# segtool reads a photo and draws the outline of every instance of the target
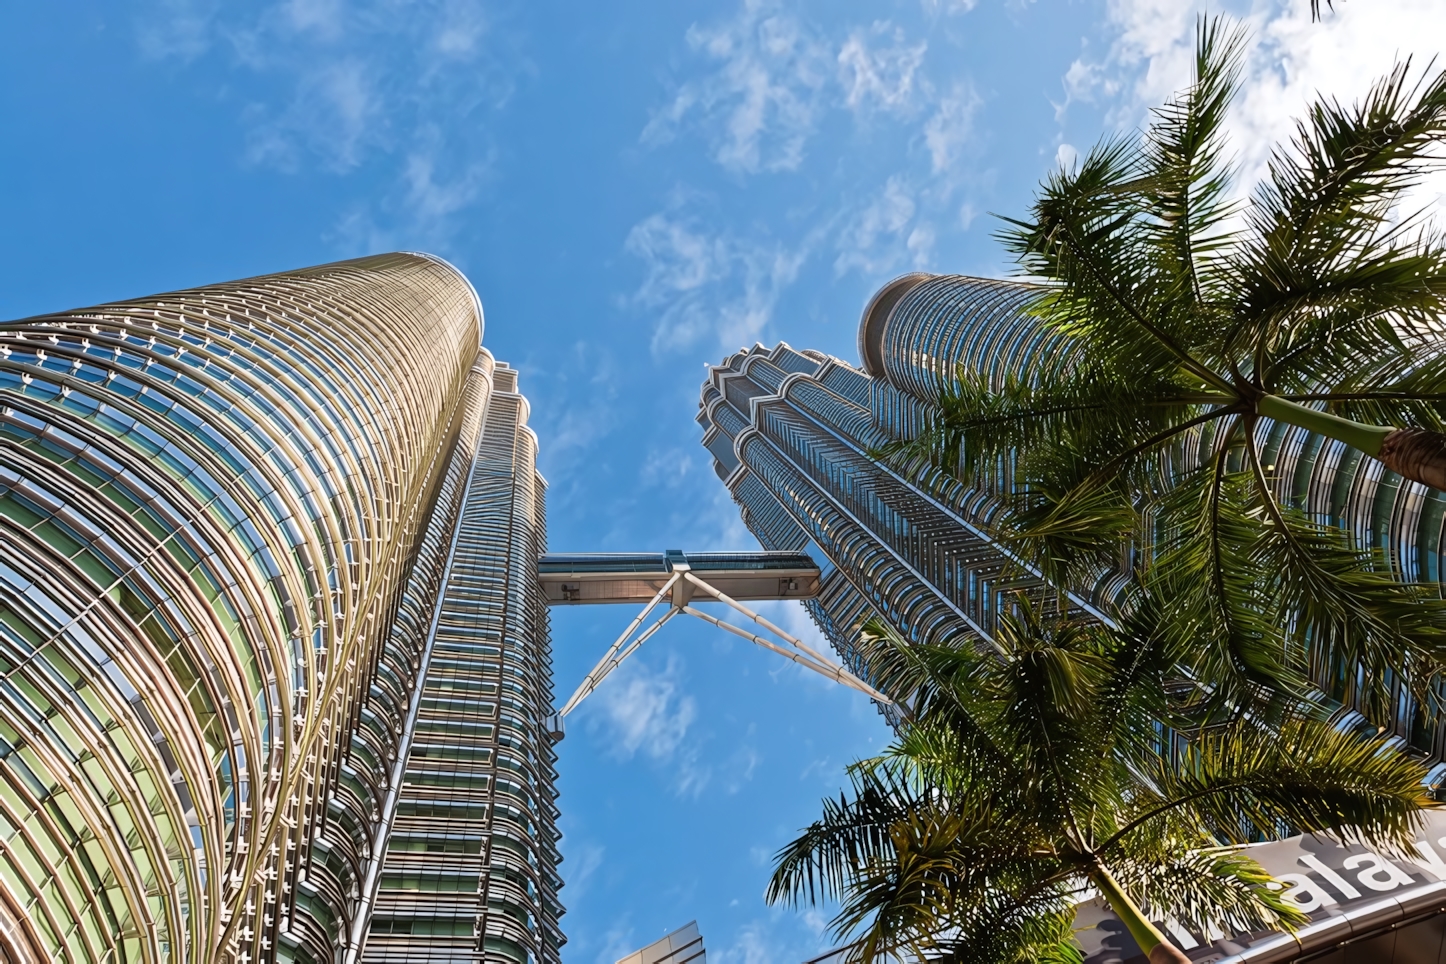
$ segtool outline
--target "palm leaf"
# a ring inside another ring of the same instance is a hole
[[[1297,832],[1323,833],[1345,840],[1359,839],[1374,846],[1410,853],[1423,810],[1434,805],[1423,786],[1427,768],[1403,754],[1386,751],[1378,741],[1338,731],[1322,720],[1294,719],[1269,735],[1247,722],[1207,731],[1191,742],[1171,765],[1159,765],[1150,776],[1155,793],[1139,797],[1134,821],[1142,823],[1154,816],[1187,806],[1220,839],[1238,843],[1275,837],[1285,827]]]
[[[1446,132],[1446,73],[1410,86],[1408,61],[1379,81],[1363,101],[1350,110],[1331,100],[1318,101],[1298,127],[1292,150],[1274,152],[1267,179],[1256,192],[1247,218],[1248,229],[1235,258],[1236,343],[1253,346],[1273,343],[1281,332],[1308,320],[1312,310],[1353,287],[1346,282],[1362,268],[1383,260],[1380,253],[1409,228],[1390,221],[1390,214],[1403,193],[1417,184],[1425,172],[1441,163],[1434,149]]]

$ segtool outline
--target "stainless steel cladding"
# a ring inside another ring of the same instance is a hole
[[[464,497],[479,429],[488,418],[498,368],[480,347],[482,311],[464,277],[436,258],[399,253],[0,324],[0,852],[0,956],[20,961],[329,960],[354,951],[369,900],[365,885],[385,852],[397,759],[410,738],[406,723],[428,648],[440,647],[430,624],[471,504]],[[535,940],[518,942],[517,960],[556,960],[555,913],[538,915]],[[514,597],[473,606],[502,624],[530,606],[520,585]],[[547,656],[541,602],[517,642]],[[515,467],[535,499],[542,490],[528,456]],[[537,857],[549,874],[556,859],[548,838]],[[474,928],[491,920],[480,896]]]
[[[857,673],[860,669],[854,649],[860,622],[875,612],[914,639],[960,631],[989,632],[995,616],[994,598],[1010,561],[981,528],[991,505],[976,495],[928,491],[874,458],[871,453],[889,440],[874,418],[871,402],[881,383],[839,360],[782,345],[744,350],[712,369],[704,388],[698,420],[705,427],[704,444],[715,457],[715,469],[742,508],[744,521],[767,549],[790,550],[817,547],[817,556],[833,563],[824,573],[819,596],[805,604],[842,659]],[[1034,585],[1029,575],[1010,574],[1009,586]]]

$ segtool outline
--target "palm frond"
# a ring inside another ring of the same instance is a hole
[[[1357,667],[1355,698],[1368,717],[1383,725],[1393,722],[1402,679],[1424,699],[1446,661],[1446,601],[1441,600],[1438,588],[1405,583],[1394,577],[1383,557],[1355,548],[1347,532],[1318,525],[1298,511],[1281,509],[1271,525],[1263,526],[1253,550],[1263,570],[1278,574],[1274,617],[1298,639],[1295,649],[1304,655],[1312,650]]]
[[[1109,862],[1116,879],[1131,893],[1141,895],[1140,903],[1157,918],[1172,917],[1196,933],[1248,933],[1268,930],[1291,929],[1307,922],[1309,916],[1281,899],[1279,891],[1270,889],[1271,876],[1255,860],[1236,850],[1211,846],[1207,840],[1174,838],[1152,839],[1141,847],[1141,835],[1131,835],[1135,838],[1122,845],[1120,854]]]
[[[930,964],[1083,964],[1083,953],[1074,936],[1075,913],[1073,895],[1067,887],[1058,886],[1024,903],[999,895],[973,911],[962,920],[955,931],[934,938],[933,944],[919,947],[921,960]]]
[[[1159,552],[1145,576],[1150,593],[1160,601],[1161,617],[1191,677],[1209,683],[1217,702],[1243,708],[1256,705],[1266,691],[1302,692],[1303,683],[1295,668],[1299,662],[1288,650],[1286,633],[1271,617],[1269,588],[1273,577],[1250,552],[1259,539],[1262,525],[1253,504],[1253,477],[1247,472],[1227,472],[1228,450],[1217,450],[1210,465],[1185,476],[1159,507]]]
[[[1115,632],[1100,634],[1103,655],[1112,668],[1099,690],[1097,711],[1102,747],[1128,764],[1155,758],[1165,751],[1166,726],[1186,726],[1191,722],[1180,715],[1179,692],[1195,690],[1180,679],[1180,668],[1191,648],[1171,632],[1160,600],[1138,583],[1133,586],[1125,603],[1115,613]]]
[[[1433,805],[1423,786],[1427,768],[1405,755],[1387,750],[1376,740],[1338,731],[1320,719],[1293,719],[1268,735],[1249,722],[1208,730],[1187,746],[1172,765],[1160,765],[1151,776],[1153,799],[1142,796],[1137,802],[1140,823],[1150,815],[1186,808],[1220,839],[1238,843],[1275,836],[1284,828],[1307,833],[1325,833],[1342,840],[1360,839],[1374,846],[1410,853],[1423,810]]]
[[[1143,179],[1141,194],[1151,216],[1142,226],[1156,250],[1158,270],[1175,279],[1173,297],[1185,311],[1199,308],[1216,295],[1213,262],[1228,249],[1231,234],[1223,225],[1235,208],[1227,197],[1231,175],[1224,161],[1223,122],[1238,85],[1246,35],[1243,27],[1228,28],[1222,18],[1200,18],[1197,25],[1193,84],[1154,112],[1154,118],[1145,137],[1143,162],[1150,175]],[[1204,341],[1204,331],[1191,342]]]
[[[1398,681],[1404,676],[1420,698],[1429,693],[1446,657],[1446,605],[1435,588],[1398,581],[1382,553],[1359,550],[1344,531],[1322,526],[1300,511],[1280,505],[1261,459],[1254,433],[1245,433],[1246,451],[1262,512],[1256,537],[1249,551],[1263,573],[1270,574],[1273,621],[1286,628],[1296,642],[1289,653],[1307,658],[1310,649],[1357,667],[1357,698],[1367,715],[1385,723],[1394,720]]]
[[[1413,226],[1391,221],[1391,213],[1403,193],[1418,184],[1424,173],[1442,163],[1437,148],[1446,131],[1446,72],[1411,84],[1409,62],[1404,62],[1375,85],[1364,100],[1349,110],[1333,100],[1319,100],[1298,127],[1291,151],[1276,150],[1266,179],[1253,197],[1248,216],[1248,232],[1235,257],[1235,308],[1238,344],[1255,346],[1277,342],[1282,332],[1306,319],[1316,305],[1328,305],[1346,277],[1393,263],[1393,242]]]
[[[1075,586],[1092,572],[1108,569],[1119,557],[1123,546],[1139,525],[1132,493],[1123,485],[1089,478],[1090,465],[1079,457],[1057,467],[1054,480],[1036,479],[1014,498],[996,529],[998,541],[1010,554],[1035,570],[1052,586]],[[1074,476],[1062,484],[1059,475]],[[1056,451],[1062,463],[1066,458]]]
[[[902,637],[890,626],[875,618],[865,622],[858,632],[855,644],[857,654],[867,667],[871,681],[886,692],[906,696],[912,707],[912,716],[916,721],[937,723],[951,727],[956,739],[969,740],[977,753],[989,744],[989,738],[972,714],[972,708],[967,696],[974,688],[974,679],[981,670],[985,656],[979,640],[968,638],[932,643],[916,643]]]
[[[1002,379],[960,366],[953,383],[940,396],[924,429],[915,437],[893,443],[883,451],[905,463],[918,462],[949,472],[968,484],[994,485],[1007,491],[1013,481],[1008,466],[1012,454],[1059,442],[1090,456],[1111,455],[1192,416],[1200,397],[1171,372],[1151,373],[1136,371],[1124,377],[1088,364],[1073,364],[1069,353],[1062,353],[1022,373],[1011,373]]]
[[[890,828],[922,801],[905,784],[889,779],[888,772],[855,773],[853,798],[844,795],[823,800],[824,815],[776,855],[774,871],[767,890],[768,902],[809,903],[834,898],[847,891],[857,867],[889,860],[894,852]]]

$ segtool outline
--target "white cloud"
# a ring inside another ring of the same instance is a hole
[[[1293,123],[1320,94],[1348,104],[1365,96],[1372,82],[1389,71],[1398,59],[1413,55],[1418,70],[1446,47],[1446,5],[1436,0],[1374,0],[1370,3],[1339,3],[1317,23],[1311,23],[1309,4],[1298,0],[1258,0],[1237,12],[1252,35],[1241,90],[1229,122],[1231,143],[1239,163],[1239,190],[1246,191],[1264,175],[1271,149],[1293,133]],[[1067,100],[1093,100],[1106,106],[1111,123],[1129,127],[1146,122],[1148,108],[1160,103],[1189,82],[1193,54],[1194,28],[1200,5],[1169,0],[1111,0],[1109,12],[1112,33],[1110,49],[1102,59],[1076,61],[1065,77]],[[1421,198],[1439,205],[1446,178],[1437,178],[1423,188]]]
[[[825,756],[812,761],[799,773],[799,782],[820,782],[826,787],[835,788],[844,782],[844,768],[835,762],[829,757]]]
[[[877,112],[909,116],[930,103],[935,96],[922,72],[928,41],[910,41],[903,29],[886,20],[848,29],[836,37],[783,9],[777,0],[743,0],[732,18],[710,26],[692,25],[686,35],[688,46],[709,64],[702,75],[677,85],[667,105],[655,113],[642,134],[644,144],[666,143],[685,128],[699,130],[711,144],[712,158],[730,172],[747,174],[796,170],[804,162],[806,145],[827,111],[840,108],[863,118]]]
[[[627,956],[639,947],[633,935],[635,930],[626,919],[608,929],[604,937],[601,949],[595,958],[596,964],[611,964]],[[573,886],[569,882],[569,889]]]
[[[1310,23],[1308,5],[1287,5],[1251,18],[1258,41],[1250,59],[1246,83],[1232,120],[1233,141],[1240,153],[1242,181],[1251,184],[1266,173],[1269,146],[1291,133],[1291,120],[1302,115],[1319,93],[1348,104],[1364,97],[1373,82],[1388,72],[1398,60],[1411,57],[1418,72],[1446,49],[1446,5],[1432,0],[1374,0],[1370,3],[1340,3],[1318,23]],[[1446,178],[1437,175],[1420,194],[1432,196],[1440,209],[1441,193],[1446,190]]]
[[[540,453],[542,473],[554,482],[548,501],[557,498],[562,505],[577,497],[569,489],[587,489],[591,500],[599,481],[600,463],[606,462],[593,454],[619,424],[625,413],[616,401],[625,374],[620,367],[614,348],[605,338],[597,341],[578,340],[570,344],[550,344],[530,356],[512,360],[528,377],[527,391],[534,402],[530,423],[545,442]],[[544,399],[569,398],[570,404],[545,404]]]
[[[812,164],[798,207],[771,221],[769,230],[794,232],[782,241],[754,226],[740,231],[712,211],[701,217],[694,199],[673,199],[667,208],[637,223],[627,239],[626,250],[643,261],[646,274],[633,301],[658,312],[653,345],[655,353],[689,348],[713,339],[727,352],[764,336],[782,294],[816,251],[831,248],[835,276],[857,272],[871,283],[901,269],[930,268],[943,235],[967,229],[976,212],[972,188],[988,176],[968,162],[977,154],[975,122],[983,101],[972,81],[951,65],[942,84],[930,76],[940,72],[933,47],[891,21],[820,26],[808,23],[775,0],[740,0],[731,17],[715,25],[690,27],[686,37],[702,66],[702,75],[682,81],[642,134],[645,143],[659,144],[685,132],[701,134],[715,161],[734,174],[803,169],[806,145],[832,115],[842,114],[863,142],[883,137],[902,149],[900,161],[870,176],[871,159],[841,156]],[[852,178],[832,194],[821,194],[815,182]],[[932,211],[958,212],[939,221]]]
[[[741,927],[732,940],[717,940],[709,950],[709,957],[717,964],[789,964],[814,957],[826,947],[827,914],[816,908],[794,914],[773,913],[769,918],[752,920]],[[802,933],[797,926],[798,922],[803,925]],[[771,863],[771,856],[764,865]]]
[[[910,45],[904,40],[904,31],[880,20],[866,30],[854,30],[843,44],[837,56],[840,81],[844,90],[846,106],[856,111],[875,109],[906,112],[916,107],[917,75],[927,49],[927,42]],[[889,47],[876,42],[881,37],[893,41]]]
[[[1068,170],[1072,170],[1077,164],[1079,155],[1078,150],[1071,144],[1062,142],[1058,147],[1056,153],[1056,163],[1061,169]]]
[[[276,117],[268,117],[266,108],[260,106],[251,113],[256,119],[248,140],[247,159],[254,164],[275,166],[284,170],[297,170],[305,153],[317,154],[331,170],[344,171],[357,167],[367,148],[384,137],[388,117],[373,87],[369,66],[359,59],[348,58],[327,62],[300,78],[290,103]]]
[[[974,116],[982,102],[972,85],[960,84],[953,89],[950,94],[940,99],[934,113],[924,125],[924,139],[930,156],[933,174],[939,175],[954,170],[972,135]]]
[[[717,547],[719,551],[755,551],[758,547],[758,541],[743,523],[738,504],[734,502],[729,491],[723,485],[709,485],[704,490],[709,493],[707,501],[696,505],[695,514],[701,544]],[[711,473],[711,456],[705,456],[708,460],[708,468]]]
[[[704,227],[684,209],[684,202],[676,201],[668,210],[650,215],[631,229],[624,249],[644,262],[645,276],[635,296],[636,303],[659,313],[654,330],[653,351],[661,353],[686,349],[711,339],[727,350],[752,343],[767,327],[780,294],[797,276],[811,243],[797,250],[769,240],[745,240]]]
[[[639,477],[645,485],[660,485],[666,488],[676,488],[686,481],[694,464],[695,453],[674,447],[665,450],[651,449],[639,471]]]
[[[190,62],[205,55],[249,76],[241,87],[256,97],[240,112],[246,140],[245,163],[290,173],[314,169],[345,176],[369,165],[389,168],[393,185],[350,207],[329,236],[351,254],[380,241],[415,247],[444,246],[461,214],[478,202],[494,153],[482,109],[500,107],[510,94],[518,69],[501,69],[490,39],[484,0],[278,0],[257,10],[219,4],[216,0],[149,0],[138,28],[138,43],[146,56]]]
[[[435,49],[445,56],[465,60],[481,50],[481,44],[488,28],[488,22],[481,5],[465,0],[451,0],[443,6],[441,21],[436,26],[433,44]]]
[[[754,921],[744,927],[735,941],[731,945],[709,953],[718,964],[773,964],[777,960],[787,960],[791,959],[777,954],[765,924],[760,921]]]
[[[725,767],[726,771],[725,791],[730,794],[736,794],[751,780],[762,757],[753,746],[740,746],[730,757]]]
[[[600,719],[606,730],[610,753],[621,759],[630,759],[640,752],[654,761],[664,763],[673,762],[696,715],[696,701],[680,692],[681,669],[676,658],[670,657],[663,671],[654,671],[645,663],[635,658],[626,662],[599,686],[586,705],[592,709],[591,720]]]
[[[687,45],[717,66],[706,76],[680,86],[669,105],[654,116],[643,132],[644,143],[659,143],[670,139],[684,122],[696,114],[708,132],[716,161],[726,168],[742,173],[796,169],[804,157],[804,144],[815,125],[819,92],[828,78],[829,48],[798,18],[783,12],[771,0],[744,0],[734,18],[712,27],[692,26],[687,33]]]
[[[489,171],[489,163],[485,160],[471,159],[457,175],[448,177],[439,173],[439,168],[445,159],[445,151],[440,142],[421,147],[407,156],[404,169],[406,186],[407,209],[420,225],[436,225],[448,223],[454,215],[468,207],[476,200],[481,186]]]
[[[833,651],[830,643],[820,630],[802,603],[795,601],[781,601],[769,604],[760,603],[760,611],[796,638],[826,657]],[[808,671],[804,671],[808,676],[827,682],[824,678]]]
[[[158,0],[149,16],[143,17],[137,25],[137,41],[142,54],[148,58],[160,60],[173,59],[187,63],[203,55],[211,45],[213,24],[219,10],[219,0]]]
[[[347,13],[343,0],[286,0],[281,7],[282,15],[290,28],[299,32],[313,31],[320,36],[329,39],[334,38],[341,33]]]
[[[567,863],[568,867],[567,885],[570,902],[578,902],[586,892],[589,881],[602,865],[605,852],[605,847],[591,844],[585,844],[575,849],[568,845]],[[610,964],[618,958],[609,958]]]
[[[854,269],[867,276],[877,276],[893,271],[907,258],[920,268],[926,264],[933,244],[933,227],[915,220],[918,207],[913,191],[904,177],[895,174],[889,178],[878,195],[849,219],[837,242],[839,253],[834,262],[835,273],[840,276]]]

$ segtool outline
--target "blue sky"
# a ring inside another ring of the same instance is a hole
[[[487,347],[521,371],[549,483],[550,546],[559,551],[743,548],[753,544],[705,459],[693,418],[704,365],[752,341],[786,341],[853,359],[858,312],[879,284],[909,269],[1003,275],[991,213],[1021,213],[1038,178],[1107,131],[1128,129],[1186,76],[1193,5],[1165,0],[774,0],[555,2],[505,0],[59,1],[8,5],[0,45],[0,316],[12,317],[395,249],[430,250],[470,275],[487,309]],[[762,897],[771,854],[813,817],[849,761],[879,749],[888,734],[866,701],[746,645],[676,621],[575,713],[560,755],[569,963],[604,964],[696,917],[716,964],[799,962],[828,945],[824,914],[765,907]],[[1446,37],[1446,8],[1437,0],[1348,0],[1320,26],[1308,23],[1308,0],[1234,0],[1223,7],[1249,19],[1255,38],[1235,129],[1243,182],[1257,175],[1284,122],[1317,87],[1351,99],[1397,55],[1434,56]],[[612,607],[554,613],[557,689],[563,699],[631,614]],[[776,618],[804,633],[802,610],[779,607]],[[1426,185],[1422,202],[1440,205],[1441,184]]]

